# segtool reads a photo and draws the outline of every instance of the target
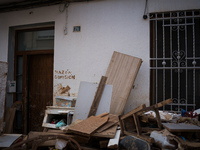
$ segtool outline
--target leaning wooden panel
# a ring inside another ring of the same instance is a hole
[[[0,134],[3,130],[3,122],[4,112],[5,102],[6,90],[6,86],[7,76],[8,66],[7,62],[1,62],[0,60]]]
[[[111,104],[110,109],[110,113],[118,115],[122,115],[124,111],[125,106],[129,96],[135,80],[142,62],[142,59],[128,55],[117,52],[114,52],[108,68],[106,74],[107,78],[108,76],[106,84],[110,84],[113,85],[113,90]]]

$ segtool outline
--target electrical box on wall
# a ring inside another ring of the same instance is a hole
[[[15,93],[16,91],[16,81],[7,81],[7,92],[10,93]]]

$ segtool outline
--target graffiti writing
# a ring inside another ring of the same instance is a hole
[[[66,70],[55,70],[55,77],[54,75],[55,79],[75,79],[75,75],[71,74],[73,73],[68,69]]]

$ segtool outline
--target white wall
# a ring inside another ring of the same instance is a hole
[[[59,12],[59,5],[52,6],[21,11],[18,11],[0,14],[0,61],[7,61],[8,47],[8,31],[10,26],[14,26],[39,23],[44,22],[55,21],[55,38],[54,61],[54,76],[64,75],[58,72],[64,70],[66,76],[75,75],[75,79],[54,79],[54,96],[58,95],[59,91],[56,89],[69,85],[71,88],[70,92],[72,96],[77,94],[80,81],[99,82],[101,76],[105,74],[111,58],[113,51],[117,51],[137,57],[142,58],[143,62],[140,70],[135,82],[135,87],[132,91],[126,107],[126,112],[143,103],[149,104],[149,20],[143,20],[143,16],[145,4],[145,0],[98,0],[100,1],[76,3],[71,3],[68,8],[68,20],[65,12]],[[179,10],[197,9],[200,8],[200,0],[149,0],[148,5],[148,12],[153,12]],[[77,26],[77,25],[81,25],[81,32],[73,33],[73,26]],[[67,20],[67,28],[68,34],[64,35],[64,28]],[[34,13],[29,14],[30,10]]]

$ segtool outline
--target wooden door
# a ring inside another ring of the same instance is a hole
[[[28,58],[28,109],[28,127],[29,131],[42,131],[42,124],[44,117],[46,106],[52,106],[53,102],[53,54],[42,54],[40,55],[29,55]]]

